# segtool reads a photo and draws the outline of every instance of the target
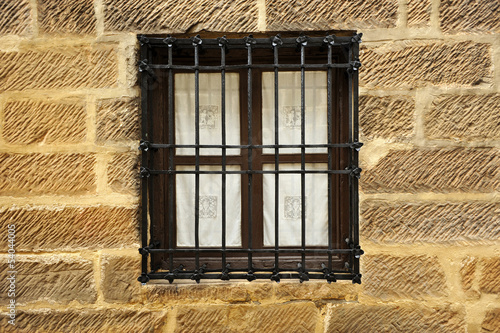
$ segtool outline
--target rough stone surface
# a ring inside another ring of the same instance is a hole
[[[428,26],[430,22],[431,6],[431,0],[408,0],[407,8],[408,12],[408,19],[407,23],[409,27],[423,27]]]
[[[500,240],[500,203],[473,202],[463,203],[398,203],[383,201],[363,201],[361,215],[363,217],[362,224],[360,228],[362,236],[372,241],[378,242],[401,243],[427,242],[438,243],[454,241],[475,241]]]
[[[482,273],[480,281],[480,291],[484,293],[500,293],[500,258],[489,258],[482,261]]]
[[[426,135],[431,139],[449,139],[465,141],[477,140],[500,139],[500,94],[489,94],[487,95],[447,95],[438,97],[433,101],[431,109],[425,116],[425,121]]]
[[[440,25],[443,32],[452,34],[458,32],[473,33],[477,32],[482,33],[500,33],[500,22],[498,18],[500,15],[500,2],[497,0],[445,0],[440,2],[439,13]]]
[[[309,281],[311,282],[298,283],[294,281],[287,282],[283,281],[276,285],[275,295],[277,299],[290,301],[295,300],[357,300],[357,291],[355,287],[352,283],[347,284],[339,282],[328,284],[323,281],[317,282]]]
[[[0,2],[0,35],[14,34],[19,35],[25,35],[32,32],[31,24],[32,22],[30,0],[5,0]]]
[[[217,302],[219,301],[232,303],[237,302],[246,302],[251,300],[252,292],[256,289],[268,290],[270,296],[272,293],[272,288],[268,285],[258,284],[258,288],[254,288],[250,285],[245,283],[233,283],[229,284],[225,283],[223,284],[218,284],[202,285],[204,284],[191,285],[187,284],[183,285],[175,285],[165,284],[148,286],[147,291],[147,300],[151,303],[163,303],[176,301],[189,302]]]
[[[40,144],[59,143],[76,143],[84,140],[86,133],[86,114],[84,102],[77,100],[70,100],[46,103],[41,101],[17,100],[19,101],[9,101],[4,108],[3,131],[4,138],[8,143],[15,144],[29,144],[36,143]]]
[[[214,306],[206,307],[202,306],[192,307],[183,307],[179,308],[177,316],[177,323],[175,332],[180,332],[184,333],[193,332],[269,332],[283,333],[288,332],[314,332],[318,318],[318,310],[312,302],[304,302],[302,303],[294,303],[279,305],[253,306],[249,305],[233,306]]]
[[[140,301],[140,284],[137,280],[137,278],[140,274],[141,258],[138,254],[136,257],[119,257],[110,255],[106,255],[102,260],[103,267],[102,272],[103,279],[101,288],[106,302],[117,303],[130,303]]]
[[[7,323],[9,319],[5,313],[0,314],[0,323],[7,333],[29,333],[62,332],[66,333],[75,332],[99,333],[104,332],[110,333],[127,332],[141,333],[162,332],[163,328],[166,324],[166,314],[162,312],[139,311],[135,310],[119,309],[83,309],[55,310],[41,309],[43,310],[19,311],[16,315],[16,325],[14,326]]]
[[[31,89],[56,89],[67,88],[71,89],[86,88],[103,88],[116,86],[117,78],[117,58],[113,49],[109,47],[92,48],[87,46],[77,47],[66,46],[59,48],[53,48],[49,50],[32,50],[24,52],[0,52],[0,62],[4,64],[0,69],[0,91],[9,91]]]
[[[267,30],[273,31],[290,30],[324,30],[339,29],[352,30],[353,27],[362,29],[385,28],[395,27],[397,16],[397,1],[393,0],[366,1],[362,0],[346,1],[335,0],[331,1],[309,0],[266,0],[266,16]]]
[[[387,299],[402,298],[422,299],[428,297],[438,297],[447,295],[445,284],[445,276],[437,258],[423,255],[405,256],[379,255],[368,255],[363,257],[363,274],[364,282],[363,289],[365,294],[385,300]]]
[[[71,33],[86,34],[95,33],[95,28],[96,20],[94,12],[94,0],[65,1],[63,0],[38,0],[38,18],[40,30],[46,33]]]
[[[429,42],[427,45],[422,42],[406,43],[400,42],[386,43],[382,46],[369,48],[363,47],[361,57],[364,64],[360,71],[360,84],[369,88],[390,87],[397,87],[406,88],[433,85],[446,85],[473,86],[485,82],[490,84],[492,77],[491,45],[487,44],[465,41],[456,43]]]
[[[463,259],[461,263],[460,272],[463,290],[470,293],[473,289],[474,285],[474,281],[476,273],[477,262],[478,262],[477,258],[472,257],[468,257]]]
[[[373,305],[351,304],[333,305],[328,308],[326,329],[325,332],[368,332],[366,333],[390,332],[455,333],[466,332],[464,316],[464,311],[460,309],[452,309],[446,306],[440,307],[431,307],[410,303],[411,304],[391,305]]]
[[[216,2],[208,0],[167,0],[157,1],[141,0],[137,1],[119,0],[104,0],[105,14],[104,22],[105,30],[114,31],[138,31],[146,33],[165,32],[195,32],[200,30],[223,32],[246,32],[257,31],[257,7],[255,2],[242,0]]]
[[[6,230],[8,224],[15,224],[17,234],[23,236],[16,239],[16,250],[23,251],[75,250],[85,248],[92,249],[111,248],[136,246],[139,242],[137,215],[137,207],[132,208],[105,206],[76,207],[66,206],[54,206],[50,207],[40,206],[26,206],[22,207],[14,206],[0,209],[0,226]],[[6,236],[1,238],[0,246],[7,249],[7,240]]]
[[[482,330],[481,332],[484,333],[488,332],[489,333],[500,333],[500,309],[493,309],[495,310],[488,311],[483,321],[481,326]]]
[[[97,298],[97,294],[93,277],[93,263],[89,260],[80,259],[58,256],[43,257],[39,256],[25,256],[17,255],[15,264],[16,276],[16,303],[23,304],[39,301],[45,301],[66,304],[74,300],[83,303],[91,303],[95,302]],[[3,290],[7,290],[9,282],[6,278],[8,276],[7,270],[3,270],[0,285]],[[7,293],[3,293],[1,297],[1,302],[5,305],[9,300]],[[6,262],[5,256],[2,261]]]
[[[0,156],[0,195],[54,194],[82,194],[95,191],[96,185],[96,177],[94,172],[95,158],[94,154],[53,154],[49,153],[15,154],[2,153]]]
[[[415,102],[413,98],[405,96],[392,96],[380,97],[367,95],[360,97],[359,114],[360,127],[363,135],[368,139],[379,138],[388,138],[401,139],[411,137],[414,132],[414,121]]]
[[[391,151],[372,168],[366,171],[362,176],[360,184],[364,192],[369,193],[398,192],[437,192],[441,193],[458,192],[487,192],[498,191],[500,183],[500,155],[497,149],[481,148],[470,149],[466,148],[455,148],[457,149],[397,150]]]
[[[97,109],[97,142],[113,141],[134,140],[139,140],[139,102],[135,99],[112,99],[110,100],[102,100],[98,102]]]
[[[108,171],[108,183],[113,191],[118,192],[136,194],[138,193],[139,183],[138,155],[129,153],[115,155],[108,166],[107,173]]]

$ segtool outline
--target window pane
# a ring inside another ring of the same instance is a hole
[[[199,225],[199,246],[218,247],[222,246],[222,174],[200,174]],[[195,174],[177,174],[176,181],[177,246],[195,247]],[[227,174],[226,179],[226,246],[241,246],[241,174]],[[200,166],[200,171],[219,171],[223,169],[219,166]],[[177,171],[194,170],[194,166],[177,166]],[[235,166],[227,166],[227,171],[238,171],[241,167]]]
[[[200,143],[206,145],[222,145],[221,119],[222,112],[221,105],[221,73],[199,73],[199,95]],[[195,144],[195,75],[191,73],[180,73],[175,75],[175,128],[176,144]],[[226,144],[233,145],[240,145],[239,75],[237,73],[226,73]],[[200,149],[200,155],[222,155],[221,149],[217,148],[208,148],[204,149]],[[192,148],[181,148],[176,150],[176,154],[181,155],[194,155],[196,151]],[[239,149],[228,149],[226,155],[239,155]]]
[[[305,174],[306,246],[328,246],[328,241],[328,178],[327,174]],[[279,174],[279,246],[301,246],[301,174]],[[264,244],[266,246],[274,246],[275,242],[275,174],[263,174]],[[321,163],[306,163],[306,170],[327,170],[327,164]],[[280,170],[300,170],[300,163],[280,164]],[[274,170],[274,164],[264,164],[263,170]]]
[[[279,108],[279,144],[301,144],[301,72],[295,71],[293,72],[280,72],[278,76],[279,88],[278,96]],[[327,72],[309,71],[305,75],[305,132],[306,144],[327,144]],[[274,118],[275,110],[274,103],[275,99],[274,84],[275,75],[271,72],[264,72],[262,76],[262,132],[264,145],[275,144]],[[327,148],[308,148],[305,153],[327,153]],[[280,149],[280,153],[300,153],[300,148]],[[274,154],[274,149],[263,149],[264,154]]]

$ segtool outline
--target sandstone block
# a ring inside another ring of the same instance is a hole
[[[193,285],[189,284],[179,285],[161,284],[163,285],[151,285],[147,286],[147,300],[151,303],[166,303],[175,301],[190,302],[219,302],[219,301],[231,303],[238,302],[246,302],[251,300],[251,293],[255,288],[247,283],[215,284],[210,284],[199,284]],[[272,292],[271,288],[258,284],[259,288],[262,288]]]
[[[377,305],[347,304],[335,305],[329,306],[327,314],[327,320],[325,332],[374,332],[415,332],[438,333],[453,333],[466,332],[466,327],[464,317],[464,311],[460,309],[453,309],[447,306],[439,307],[430,307],[411,303],[409,304],[394,305],[388,304]]]
[[[500,258],[489,258],[482,261],[482,274],[480,280],[480,291],[484,293],[500,293]]]
[[[372,168],[368,169],[362,176],[360,184],[364,192],[368,193],[397,192],[406,192],[410,193],[421,192],[436,192],[440,193],[459,192],[490,192],[497,191],[500,185],[500,155],[497,149],[481,148],[470,149],[466,148],[458,148],[454,149],[419,149],[391,151]]]
[[[16,289],[15,293],[16,303],[21,304],[40,301],[45,301],[66,304],[74,300],[83,303],[91,303],[95,302],[97,298],[97,294],[93,277],[93,264],[90,260],[78,259],[60,256],[25,256],[17,255],[15,260],[16,280]],[[0,285],[3,290],[7,290],[9,281],[6,279],[8,275],[7,270],[3,270]],[[10,300],[4,292],[1,299],[4,305]],[[3,262],[8,261],[4,255]]]
[[[28,333],[51,332],[86,332],[90,333],[113,332],[135,332],[139,333],[162,332],[163,328],[166,324],[166,316],[165,312],[142,311],[123,309],[80,309],[54,310],[43,309],[39,310],[19,310],[16,316],[16,325],[13,326],[7,323],[9,319],[5,313],[0,314],[0,323],[4,328],[6,333]]]
[[[77,100],[71,100],[52,102],[48,102],[24,100],[7,101],[4,109],[3,130],[4,139],[9,143],[14,144],[30,144],[37,143],[41,144],[60,143],[77,143],[83,141],[86,135],[86,114],[84,102]]]
[[[467,257],[462,260],[460,270],[461,280],[463,289],[465,292],[467,297],[476,298],[480,296],[476,286],[475,287],[476,272],[478,260],[474,257]]]
[[[362,285],[365,294],[385,300],[401,298],[420,299],[428,297],[438,297],[447,295],[445,284],[445,277],[441,266],[436,258],[423,255],[402,256],[382,255],[368,255],[364,257],[363,264],[364,285]]]
[[[127,303],[138,302],[140,299],[140,284],[137,280],[137,278],[141,273],[140,269],[141,265],[141,258],[139,254],[137,257],[122,257],[107,255],[102,258],[102,276],[103,276],[101,289],[103,293],[106,302],[117,303]]]
[[[323,281],[319,282],[309,281],[311,282],[298,283],[294,281],[292,282],[285,282],[283,281],[276,285],[276,298],[283,300],[311,300],[315,301],[320,300],[353,300],[357,299],[357,291],[355,287],[352,283],[347,284],[345,283],[334,283],[328,284]]]
[[[477,85],[484,82],[489,83],[492,79],[491,45],[483,43],[477,43],[468,41],[453,43],[430,42],[426,44],[421,42],[409,43],[387,43],[381,47],[362,48],[361,60],[363,65],[360,71],[360,84],[365,87],[376,88],[390,87],[407,88],[434,85],[451,85],[470,86]]]
[[[380,97],[367,95],[365,96],[360,96],[359,103],[359,115],[360,127],[364,136],[369,139],[378,138],[402,139],[411,137],[414,133],[414,122],[415,102],[413,98],[406,96],[392,96]]]
[[[15,35],[25,35],[32,32],[32,21],[30,1],[28,0],[5,0],[0,3],[0,35],[6,35],[10,34]]]
[[[7,65],[0,67],[0,92],[31,89],[54,89],[105,88],[117,86],[117,59],[115,51],[108,47],[91,47],[87,46],[77,47],[66,46],[47,50],[34,50],[19,52],[0,52],[0,62]]]
[[[141,0],[137,1],[117,0],[105,0],[105,16],[104,20],[105,30],[112,31],[130,31],[146,33],[171,33],[194,32],[203,30],[221,32],[247,32],[256,31],[258,10],[255,2],[242,0],[218,2],[207,0],[171,0],[155,1]]]
[[[408,19],[407,23],[409,27],[423,27],[428,26],[430,22],[431,6],[431,0],[409,0],[407,5],[408,11]]]
[[[97,141],[99,142],[112,141],[139,140],[139,101],[135,99],[112,99],[110,100],[102,100],[98,102],[97,109]]]
[[[500,94],[489,94],[487,95],[447,95],[438,97],[433,101],[431,109],[425,116],[425,121],[426,135],[431,139],[449,139],[465,141],[493,139],[497,141],[500,137]]]
[[[373,200],[375,201],[364,201],[361,208],[362,224],[360,229],[363,237],[375,242],[402,243],[427,242],[438,243],[454,241],[475,241],[500,240],[500,204],[496,203],[475,202],[463,203],[398,203]]]
[[[496,0],[447,0],[440,2],[439,13],[440,25],[443,32],[451,34],[460,32],[469,33],[500,33],[500,22],[498,18],[500,15],[500,3]]]
[[[139,184],[139,171],[138,167],[139,163],[138,156],[134,153],[125,153],[123,154],[119,154],[114,157],[109,164],[107,169],[108,175],[108,183],[113,191],[118,192],[134,194],[138,194]]]
[[[0,226],[6,230],[8,224],[15,224],[17,237],[16,242],[16,251],[40,251],[90,249],[112,248],[136,246],[139,242],[137,215],[137,207],[130,207],[95,206],[83,207],[59,206],[46,207],[42,206],[26,206],[22,207],[15,206],[0,209]],[[1,248],[7,248],[7,239],[3,236],[0,241]]]
[[[482,330],[481,332],[495,333],[499,333],[500,331],[500,309],[496,309],[488,311],[483,321],[481,326]]]
[[[364,29],[385,28],[395,27],[397,16],[397,8],[398,4],[396,0],[366,1],[361,0],[349,1],[345,1],[295,0],[290,1],[284,0],[266,0],[266,16],[267,30],[271,31],[292,30],[302,31],[305,30],[325,30],[338,29],[351,30],[354,28]]]
[[[40,30],[46,33],[65,33],[88,34],[95,33],[95,28],[96,20],[94,12],[94,4],[93,0],[68,1],[60,0],[38,0],[38,18]]]
[[[54,154],[50,153],[14,154],[2,153],[0,156],[0,195],[20,195],[43,194],[83,194],[95,191],[96,185],[96,177],[94,172],[95,158],[94,154]]]

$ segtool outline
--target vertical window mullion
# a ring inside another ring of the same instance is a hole
[[[219,45],[221,48],[221,133],[222,155],[222,269],[224,270],[226,266],[226,197],[226,106],[225,83],[225,57],[226,45],[227,41],[224,37],[219,39]]]
[[[333,102],[332,99],[332,68],[328,66],[327,75],[327,129],[328,143],[331,144],[333,143],[333,130],[332,107]],[[332,179],[333,175],[328,173],[328,249],[332,250],[333,225],[332,227],[333,220],[332,193],[333,188]],[[328,151],[328,170],[333,170],[333,148],[329,146]],[[328,44],[328,50],[327,61],[328,65],[332,65],[332,46],[329,40],[325,39]],[[330,252],[328,255],[328,270],[331,271],[332,269],[332,255]]]
[[[275,129],[274,127],[275,141],[275,172],[276,170],[275,177],[275,251],[276,249],[275,255],[274,274],[279,274],[279,215],[279,160],[279,90],[279,71],[278,66],[279,62],[278,55],[278,48],[282,43],[282,42],[278,34],[273,40],[274,62],[275,67],[274,70],[274,120]]]
[[[174,222],[174,180],[175,176],[172,174],[167,174],[168,188],[168,242],[169,250],[172,250],[174,246],[173,242]],[[169,67],[168,74],[168,144],[174,144],[174,103],[173,70]],[[168,65],[173,65],[172,55],[173,43],[174,39],[172,37],[168,42]],[[169,170],[173,170],[174,148],[170,147],[168,150],[168,160]],[[173,271],[173,253],[169,253],[169,269]]]
[[[200,138],[199,101],[199,46],[202,42],[201,38],[197,36],[193,38],[194,51],[195,81],[195,266],[197,271],[200,267],[199,262],[199,202],[200,178],[200,146]]]
[[[253,233],[252,220],[253,202],[252,193],[253,179],[252,170],[253,172],[252,157],[253,151],[252,147],[253,141],[252,118],[252,44],[256,42],[251,35],[246,38],[247,54],[248,75],[247,79],[248,109],[248,143],[249,147],[248,152],[248,171],[250,171],[248,175],[248,246],[251,251],[253,247],[252,243]],[[250,250],[248,254],[248,268],[249,274],[253,274],[253,254]]]
[[[304,35],[300,42],[300,51],[301,73],[301,247],[303,251],[306,247],[306,227],[305,218],[306,214],[305,199],[305,66],[305,45],[307,44],[307,40]],[[302,268],[303,270],[306,269],[306,265],[305,250],[301,254]]]

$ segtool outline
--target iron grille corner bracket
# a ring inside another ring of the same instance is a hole
[[[139,71],[140,73],[146,72],[152,79],[156,80],[156,76],[152,68],[149,66],[148,61],[147,59],[142,59],[144,60],[139,61],[138,65]]]

